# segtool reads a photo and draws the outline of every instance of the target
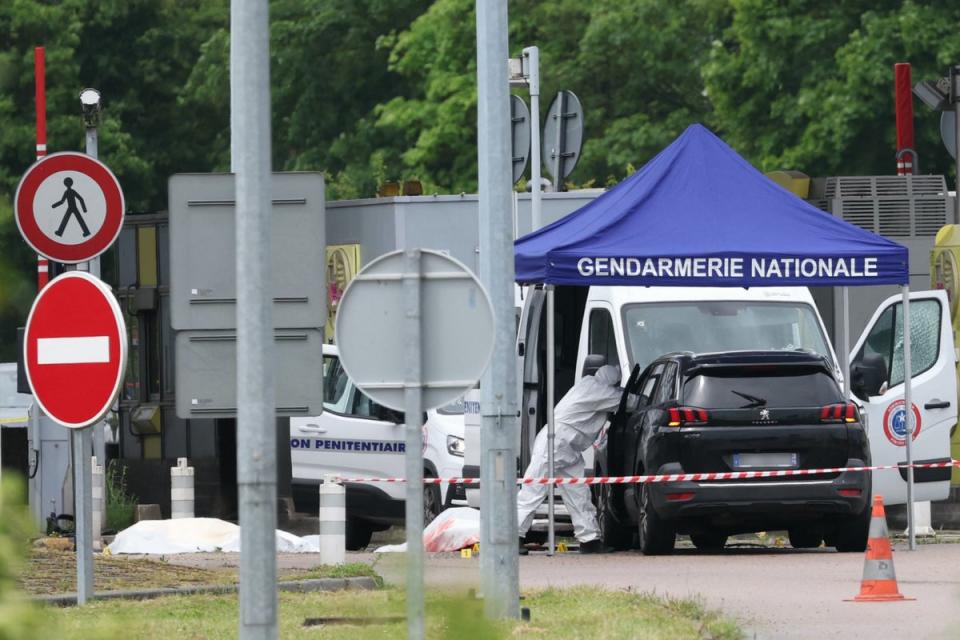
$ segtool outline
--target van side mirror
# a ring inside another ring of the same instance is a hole
[[[606,364],[606,357],[598,354],[591,354],[586,356],[582,376],[588,376],[593,375],[602,367]]]
[[[885,361],[881,355],[865,355],[852,363],[850,368],[851,382],[851,390],[858,397],[865,401],[869,396],[878,395],[883,384],[887,381],[888,373]]]

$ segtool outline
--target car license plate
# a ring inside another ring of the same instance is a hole
[[[733,455],[733,467],[739,469],[779,469],[796,468],[798,457],[796,453],[739,453]]]

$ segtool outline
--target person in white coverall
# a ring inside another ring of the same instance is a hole
[[[575,384],[556,406],[554,413],[555,432],[554,453],[554,477],[584,477],[585,465],[582,453],[596,441],[609,413],[618,407],[623,391],[619,386],[621,374],[619,367],[607,365],[602,367],[592,376],[585,376]],[[589,486],[584,484],[556,486],[573,523],[575,536],[580,543],[581,552],[594,553],[603,551],[599,528]],[[533,521],[535,513],[548,494],[548,485],[527,484],[522,486],[517,498],[519,531],[521,553],[525,551],[522,541]],[[548,430],[545,425],[536,436],[531,456],[531,461],[524,474],[524,478],[548,477]]]

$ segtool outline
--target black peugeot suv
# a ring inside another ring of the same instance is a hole
[[[826,358],[809,351],[742,351],[710,354],[674,353],[660,357],[641,372],[635,367],[627,383],[623,400],[597,450],[596,473],[611,476],[858,467],[871,463],[867,436],[857,406],[846,402]],[[729,535],[770,530],[787,530],[793,548],[833,546],[839,551],[864,551],[869,529],[871,477],[867,471],[743,479],[718,479],[656,483],[598,485],[598,515],[605,545],[620,549],[631,548],[637,540],[643,554],[664,554],[673,551],[676,534],[689,534],[697,549],[722,550]]]

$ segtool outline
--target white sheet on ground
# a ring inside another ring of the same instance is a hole
[[[111,554],[170,554],[208,552],[240,552],[240,527],[230,522],[212,518],[185,518],[173,520],[149,520],[141,521],[118,533],[108,549]],[[319,537],[314,535],[302,538],[277,529],[277,552],[288,553],[319,552]]]
[[[480,514],[479,510],[467,507],[458,507],[445,510],[439,515],[424,529],[423,536],[424,550],[428,552],[448,552],[470,547],[479,542],[480,538]],[[406,543],[395,545],[388,545],[377,548],[374,553],[406,552]]]

